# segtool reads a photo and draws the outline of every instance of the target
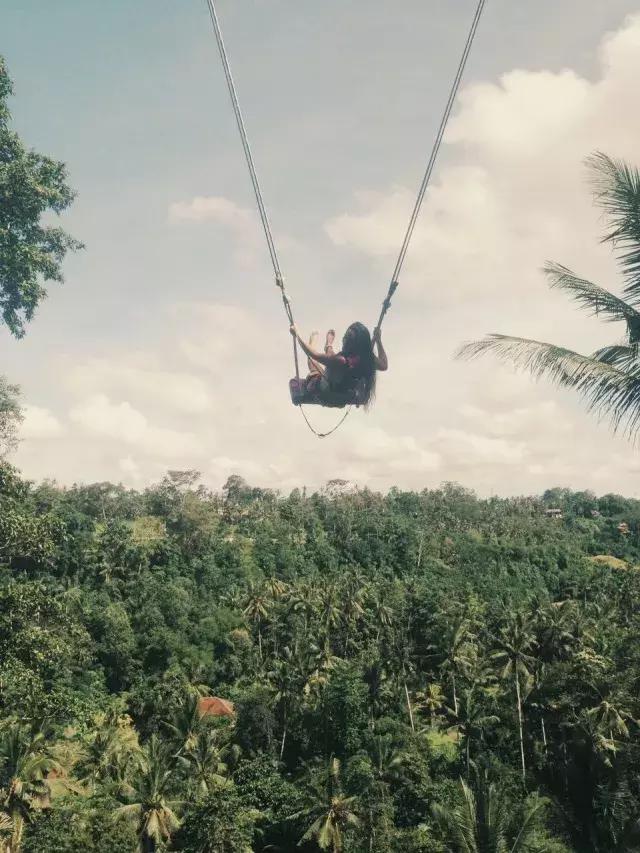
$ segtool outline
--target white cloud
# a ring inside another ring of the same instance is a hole
[[[199,451],[200,445],[194,434],[155,426],[149,423],[145,416],[127,402],[113,403],[105,394],[93,394],[70,410],[70,419],[89,433],[135,446],[142,452],[151,455],[155,455],[168,459],[181,459],[188,458]]]
[[[197,196],[188,201],[181,201],[172,203],[169,208],[169,218],[171,222],[192,222],[199,223],[212,221],[218,222],[236,232],[243,233],[256,227],[255,218],[252,212],[223,197],[215,196]]]
[[[131,477],[136,478],[139,476],[140,470],[138,464],[130,455],[119,460],[118,467],[123,473]]]
[[[490,434],[497,437],[530,434],[540,431],[548,433],[551,428],[556,432],[571,432],[572,425],[556,401],[548,400],[543,400],[532,405],[519,408],[512,408],[502,411],[495,409],[491,411],[483,409],[471,404],[464,404],[459,408],[459,412],[463,418]]]
[[[93,358],[70,368],[65,380],[68,387],[79,393],[84,394],[100,392],[133,397],[137,400],[158,403],[165,409],[192,414],[205,413],[211,411],[213,403],[209,387],[203,380],[186,372],[161,370],[97,358]]]
[[[63,433],[63,428],[60,422],[48,409],[28,404],[23,406],[24,420],[20,429],[20,433],[21,437],[28,440],[33,439],[39,439],[55,437]]]
[[[597,247],[598,218],[590,201],[582,161],[596,149],[636,161],[640,124],[640,111],[620,107],[634,102],[636,81],[640,76],[640,15],[628,20],[624,28],[604,39],[600,52],[600,78],[592,82],[567,69],[559,72],[514,70],[502,75],[497,83],[476,83],[463,88],[445,139],[449,151],[460,159],[441,166],[436,172],[411,244],[402,283],[405,293],[451,305],[462,298],[482,300],[504,294],[542,292],[539,268],[548,256],[582,266],[589,262],[593,275],[610,268],[605,259],[607,252]],[[369,255],[374,260],[396,254],[398,235],[404,232],[414,198],[413,191],[398,186],[386,192],[357,192],[353,210],[332,217],[324,227],[334,243]]]
[[[235,243],[234,257],[240,267],[252,267],[262,251],[260,225],[256,214],[251,210],[241,207],[231,200],[218,196],[197,196],[188,201],[173,202],[169,207],[169,221],[174,224],[185,223],[198,224],[205,223],[217,223],[230,233]]]
[[[443,428],[438,430],[432,444],[435,449],[446,459],[448,466],[459,469],[470,468],[477,466],[489,466],[496,468],[503,466],[521,465],[527,456],[526,445],[521,441],[514,441],[503,438],[497,438],[453,428]]]
[[[475,147],[485,149],[491,156],[518,160],[543,156],[561,140],[575,132],[575,127],[585,122],[593,113],[593,85],[569,69],[559,72],[514,70],[501,76],[499,84],[480,83],[463,89],[459,99],[459,111],[449,126],[446,139],[449,143],[470,143]]]
[[[290,472],[288,463],[282,457],[276,461],[260,462],[245,458],[233,458],[225,456],[218,456],[211,459],[206,470],[207,476],[214,485],[219,487],[223,485],[231,474],[235,474],[244,478],[251,484],[256,484],[266,486],[280,485]]]
[[[228,358],[235,353],[235,364],[248,356],[252,358],[257,357],[256,346],[248,346],[252,341],[263,342],[264,330],[254,316],[242,308],[231,304],[203,303],[175,306],[172,312],[180,317],[182,326],[188,329],[189,333],[178,340],[178,347],[192,366],[212,372],[219,372],[223,367],[228,370]]]
[[[349,449],[345,455],[347,462],[363,462],[378,468],[376,475],[380,476],[380,469],[400,474],[408,472],[424,473],[438,470],[441,461],[439,454],[421,447],[413,436],[403,435],[392,436],[380,427],[360,426],[350,443]]]

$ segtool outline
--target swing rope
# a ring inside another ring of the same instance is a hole
[[[478,0],[477,6],[436,137],[394,269],[387,294],[383,302],[377,325],[379,330],[391,305],[392,298],[399,284],[399,278],[440,149],[441,145],[485,5],[486,0]],[[255,166],[241,109],[216,9],[214,0],[206,0],[212,23],[236,120],[273,268],[276,285],[280,290],[289,325],[295,325],[291,303],[285,289],[284,281],[268,216]],[[320,434],[310,423],[302,406],[298,406],[309,429],[319,438],[328,437],[340,427],[350,413],[350,406],[333,430]],[[296,377],[299,381],[299,362],[297,341],[294,335],[293,348]]]
[[[215,6],[213,0],[207,0],[208,7],[236,120],[262,224],[274,273],[276,286],[280,289],[284,308],[290,325],[295,325],[293,313],[290,300],[287,294],[277,252],[252,153],[223,37]],[[296,377],[299,380],[299,362],[297,344],[294,336],[293,341],[293,348]]]
[[[426,169],[418,191],[417,197],[400,250],[391,278],[388,292],[382,304],[382,308],[377,325],[379,329],[391,305],[391,301],[399,282],[399,278],[426,193],[440,149],[453,106],[455,102],[484,8],[487,0],[479,0],[450,92]]]

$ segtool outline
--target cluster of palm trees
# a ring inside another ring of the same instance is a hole
[[[341,583],[266,579],[233,594],[233,604],[246,626],[231,632],[241,683],[266,690],[277,721],[272,758],[300,787],[301,797],[288,819],[301,827],[299,841],[339,853],[351,837],[367,838],[372,850],[393,822],[392,799],[405,783],[412,752],[436,743],[448,744],[461,777],[457,802],[432,806],[430,818],[454,850],[519,851],[533,832],[538,851],[560,850],[543,832],[545,801],[534,794],[542,787],[565,801],[564,825],[594,851],[622,849],[637,828],[621,804],[633,769],[633,747],[639,733],[631,692],[613,674],[611,658],[616,641],[616,603],[604,601],[533,602],[491,610],[472,595],[460,602],[448,601],[433,609],[424,606],[424,589],[419,583],[373,580],[356,570],[346,572]],[[20,853],[26,823],[58,794],[85,796],[100,788],[114,798],[113,817],[134,826],[142,853],[163,849],[175,835],[186,803],[197,802],[233,783],[241,752],[235,726],[203,717],[198,704],[200,693],[193,687],[156,733],[142,743],[123,707],[97,716],[90,731],[51,738],[44,730],[11,719],[0,726],[0,837],[5,853]],[[354,673],[363,695],[365,728],[359,747],[338,745],[342,755],[319,752],[301,764],[300,730],[312,720],[321,720],[332,681],[344,671]],[[492,773],[498,756],[504,767],[519,767],[521,794],[514,811]],[[390,737],[384,721],[403,718],[405,735]],[[353,788],[354,767],[365,756],[367,772]],[[624,619],[635,626],[633,612],[627,608]],[[463,848],[462,836],[476,839]]]
[[[464,771],[463,801],[470,804],[475,762],[495,748],[498,729],[511,728],[523,790],[533,789],[551,773],[566,784],[577,763],[590,758],[594,789],[608,778],[638,730],[630,710],[631,697],[604,676],[604,657],[596,639],[596,627],[610,603],[593,604],[589,616],[576,601],[533,603],[528,607],[506,606],[502,615],[490,614],[473,597],[462,603],[450,603],[431,619],[424,619],[410,589],[402,595],[355,572],[347,574],[342,591],[331,584],[290,586],[272,581],[250,586],[238,603],[255,638],[256,653],[251,662],[255,678],[266,679],[280,713],[281,736],[279,755],[283,757],[289,723],[311,702],[321,701],[321,690],[335,667],[345,658],[367,660],[363,675],[369,686],[369,715],[372,728],[378,716],[395,713],[403,706],[407,725],[417,737],[435,730],[452,737],[460,748]],[[362,823],[355,798],[347,796],[336,801],[341,807],[323,812],[323,838],[338,837],[340,827],[355,826],[344,817],[348,810]],[[565,680],[581,693],[571,701],[563,693]],[[330,777],[337,791],[340,763],[333,763]],[[330,828],[334,819],[338,824],[335,834]],[[582,828],[587,835],[597,830]],[[539,801],[532,813],[541,811]]]

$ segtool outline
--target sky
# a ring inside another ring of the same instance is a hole
[[[640,0],[487,1],[486,9],[384,334],[391,369],[379,378],[377,402],[370,412],[354,411],[336,434],[319,442],[307,429],[288,397],[292,345],[266,250],[204,0],[3,0],[0,9],[0,45],[16,87],[11,106],[15,128],[30,146],[66,162],[77,199],[59,222],[87,247],[64,262],[65,284],[54,284],[22,341],[0,328],[1,370],[21,386],[25,407],[21,446],[11,460],[29,477],[66,483],[111,480],[139,488],[159,480],[168,469],[197,469],[210,487],[219,489],[231,473],[283,492],[340,477],[376,489],[433,487],[454,480],[483,494],[534,494],[556,485],[638,495],[638,449],[592,418],[578,399],[485,358],[469,364],[453,359],[459,345],[491,331],[522,335],[590,351],[623,335],[623,329],[580,314],[563,294],[549,290],[539,269],[550,258],[615,291],[621,283],[610,248],[600,242],[604,224],[591,199],[584,159],[596,149],[639,164]],[[471,19],[474,0],[220,0],[217,4],[287,285],[300,331],[343,329],[353,320],[376,321]],[[337,412],[314,409],[308,413],[320,431],[334,425]]]

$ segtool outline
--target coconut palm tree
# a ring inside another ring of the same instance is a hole
[[[178,763],[187,770],[189,780],[200,797],[208,793],[212,785],[224,783],[229,772],[229,764],[233,762],[237,756],[233,748],[224,748],[219,741],[219,729],[209,727],[200,731],[191,745],[180,753],[177,758]]]
[[[85,784],[94,785],[99,782],[123,783],[130,773],[140,768],[143,758],[137,734],[128,715],[120,713],[117,708],[112,711],[94,716],[94,727],[84,741],[82,755],[79,762],[81,766],[80,781]]]
[[[267,621],[271,602],[270,601],[266,589],[258,587],[252,580],[249,584],[242,606],[243,614],[249,623],[255,624],[257,631],[260,663],[262,664],[263,658],[263,653],[262,632],[264,624]]]
[[[132,779],[130,783],[123,783],[120,794],[130,802],[115,810],[115,818],[129,821],[135,823],[139,842],[138,853],[155,853],[160,845],[170,840],[172,833],[180,826],[175,810],[177,802],[168,798],[173,771],[166,754],[154,734],[147,745],[145,764]]]
[[[522,853],[534,850],[538,853],[552,853],[559,849],[557,843],[545,838],[542,821],[546,801],[537,797],[527,798],[518,821],[514,822],[507,802],[499,793],[494,783],[489,783],[486,777],[479,774],[475,790],[461,780],[461,802],[451,808],[436,804],[432,806],[433,817],[444,833],[452,853]]]
[[[451,680],[454,712],[457,717],[458,711],[457,677],[464,673],[468,665],[469,653],[473,645],[473,637],[470,623],[465,614],[453,618],[446,631],[446,635],[443,639],[444,657],[441,666],[442,673],[448,675]]]
[[[531,685],[533,666],[535,662],[532,652],[536,647],[532,622],[520,612],[516,612],[510,618],[508,623],[501,630],[499,636],[495,638],[499,649],[491,656],[495,663],[500,667],[502,679],[513,679],[516,699],[516,707],[519,731],[519,741],[523,784],[525,780],[526,769],[524,747],[524,727],[522,707],[522,691]]]
[[[586,723],[585,730],[590,736],[594,747],[594,751],[602,756],[608,764],[611,760],[611,756],[616,754],[618,747],[618,742],[629,739],[630,735],[628,723],[633,719],[629,712],[620,709],[604,698],[597,706],[583,711],[582,716]]]
[[[416,695],[417,705],[418,709],[423,710],[429,715],[430,728],[434,730],[440,712],[445,704],[445,696],[439,684],[431,682],[424,691],[419,691]]]
[[[274,659],[271,670],[266,674],[274,694],[274,704],[280,708],[282,724],[282,733],[280,751],[280,761],[284,754],[289,718],[289,709],[294,694],[292,669],[291,664],[291,650],[286,646],[283,650],[283,657]]]
[[[49,803],[50,790],[46,780],[47,775],[58,767],[56,763],[47,753],[44,734],[40,731],[34,733],[26,726],[12,722],[0,735],[0,822],[3,832],[7,838],[5,845],[6,853],[20,853],[24,826],[30,819],[33,811]]]
[[[458,351],[458,357],[470,359],[489,352],[508,362],[527,370],[536,377],[548,377],[559,386],[574,389],[587,402],[589,409],[599,416],[607,416],[615,430],[622,425],[630,435],[636,435],[640,425],[640,172],[623,162],[615,160],[602,153],[597,153],[588,159],[596,204],[601,207],[609,224],[604,240],[612,245],[617,255],[623,278],[623,298],[579,276],[560,264],[547,263],[544,270],[551,287],[563,290],[582,308],[608,322],[621,322],[625,324],[624,338],[586,356],[561,346],[535,340],[493,333],[482,340],[466,344]]]
[[[190,750],[194,745],[200,732],[205,728],[206,724],[203,719],[199,703],[199,694],[192,692],[186,692],[181,703],[175,711],[172,720],[164,723],[165,727],[169,730],[177,751]]]
[[[9,845],[12,833],[12,826],[13,826],[11,818],[6,812],[0,811],[0,852],[5,853],[10,850]]]
[[[471,759],[471,748],[472,742],[481,741],[484,737],[485,730],[500,722],[500,718],[496,715],[487,712],[479,696],[480,688],[474,685],[465,691],[461,701],[458,705],[458,712],[454,726],[462,736],[464,745],[467,779],[470,775]],[[454,709],[448,709],[451,713]]]
[[[387,602],[382,592],[378,590],[373,594],[370,607],[368,608],[369,616],[372,626],[375,626],[375,636],[376,644],[380,642],[381,635],[385,634],[391,626],[395,616],[393,608]]]
[[[333,853],[341,853],[344,849],[344,832],[359,827],[361,822],[357,812],[358,803],[356,797],[344,795],[340,775],[341,765],[339,759],[332,757],[327,767],[319,773],[313,770],[309,773],[305,793],[308,805],[305,809],[293,817],[311,817],[313,821],[301,839],[300,844],[314,840],[321,850],[327,850]]]

